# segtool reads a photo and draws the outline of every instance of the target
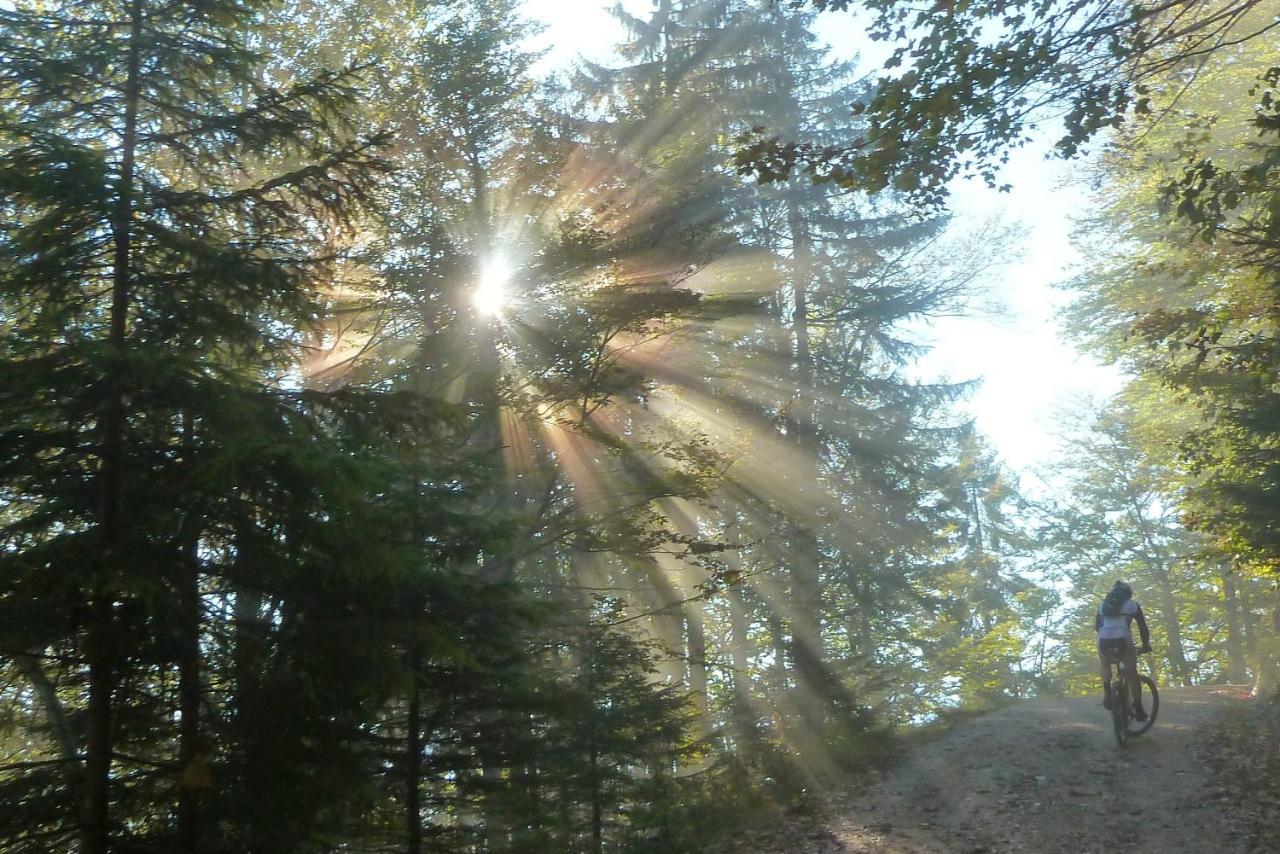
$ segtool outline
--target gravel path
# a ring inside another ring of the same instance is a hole
[[[1280,851],[1280,840],[1253,839],[1208,771],[1202,751],[1202,735],[1222,708],[1239,700],[1241,689],[1216,686],[1162,691],[1159,718],[1153,730],[1123,750],[1116,747],[1106,712],[1095,699],[1036,701],[988,714],[916,750],[882,779],[862,791],[831,802],[825,818],[777,828],[738,850],[762,854],[840,852],[887,854],[1042,852],[1046,854],[1082,854],[1107,851],[1201,854],[1253,854]],[[1138,834],[1133,844],[1114,842],[1111,827],[1130,828]]]

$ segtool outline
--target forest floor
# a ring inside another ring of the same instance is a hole
[[[1234,748],[1223,736],[1227,720],[1245,714],[1250,705],[1244,688],[1207,686],[1162,691],[1158,721],[1151,732],[1120,750],[1114,742],[1108,715],[1097,698],[1044,700],[1013,706],[974,719],[909,751],[901,761],[855,790],[830,797],[813,814],[793,817],[761,833],[751,833],[717,849],[725,854],[825,854],[832,851],[856,854],[999,854],[1016,851],[1058,854],[1112,851],[1241,854],[1280,851],[1280,839],[1265,829],[1275,816],[1259,816],[1257,809],[1218,768],[1232,767],[1223,754]]]

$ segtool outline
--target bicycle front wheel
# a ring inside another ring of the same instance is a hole
[[[1145,722],[1127,721],[1126,726],[1126,735],[1130,737],[1136,737],[1148,732],[1155,723],[1159,707],[1159,697],[1156,685],[1150,677],[1140,674],[1139,679],[1143,691],[1148,718]]]

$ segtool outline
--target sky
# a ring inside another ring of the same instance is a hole
[[[1080,165],[1046,158],[1047,141],[1014,152],[998,182],[1012,185],[1012,191],[1003,194],[976,181],[961,180],[953,188],[952,208],[957,229],[992,221],[1016,228],[1021,236],[1012,244],[994,240],[988,246],[995,262],[978,286],[971,311],[962,316],[939,318],[914,333],[934,348],[916,366],[922,380],[980,381],[973,395],[961,404],[1003,460],[1017,472],[1052,469],[1063,412],[1082,397],[1103,398],[1117,391],[1123,382],[1120,373],[1077,351],[1063,336],[1054,314],[1070,295],[1054,285],[1067,279],[1080,260],[1070,241],[1071,217],[1089,206],[1088,189],[1068,180]],[[597,62],[609,60],[611,48],[624,34],[608,11],[614,0],[526,0],[526,14],[545,25],[533,44],[547,51],[537,69],[541,74],[567,68],[580,56]],[[885,52],[864,38],[855,18],[847,13],[822,13],[816,27],[819,37],[843,58],[858,54],[870,66]],[[650,0],[623,0],[622,5],[636,15],[653,8]]]

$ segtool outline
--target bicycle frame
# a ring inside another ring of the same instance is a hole
[[[1150,699],[1150,708],[1147,721],[1136,727],[1131,727],[1132,716],[1131,709],[1133,699],[1124,664],[1123,643],[1105,644],[1102,648],[1111,677],[1111,713],[1115,735],[1118,745],[1124,748],[1129,738],[1140,736],[1149,730],[1154,723],[1158,709],[1159,696],[1154,681],[1149,677],[1138,674],[1138,685],[1140,693],[1144,682],[1147,688]]]

